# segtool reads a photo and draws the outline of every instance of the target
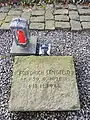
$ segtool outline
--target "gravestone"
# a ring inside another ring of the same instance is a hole
[[[76,79],[74,66],[73,59],[71,56],[16,56],[15,59],[13,69],[13,77],[11,89],[11,94],[9,104],[9,110],[12,111],[52,111],[71,110],[79,110],[80,108],[78,91]]]

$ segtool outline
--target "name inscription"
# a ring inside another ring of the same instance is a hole
[[[29,88],[53,88],[51,87],[56,88],[60,88],[60,81],[66,79],[67,79],[67,77],[74,75],[74,71],[66,70],[62,69],[58,70],[54,70],[48,69],[50,70],[35,70],[31,71],[27,70],[23,71],[19,71],[18,75],[24,75],[24,80],[26,80],[28,75],[29,77],[30,75],[29,82]],[[42,81],[44,82],[41,82]]]
[[[74,71],[66,70],[63,69],[59,70],[53,70],[49,69],[51,70],[35,70],[31,71],[27,70],[28,71],[24,70],[26,71],[19,71],[19,75],[23,74],[24,75],[65,75],[72,76],[74,73]]]

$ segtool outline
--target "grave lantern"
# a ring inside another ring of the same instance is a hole
[[[10,24],[10,28],[14,36],[14,37],[10,53],[13,55],[22,55],[25,54],[23,55],[32,54],[36,54],[36,49],[37,41],[37,37],[35,36],[30,36],[29,31],[29,24],[27,20],[23,18],[16,18],[12,20]]]
[[[27,26],[29,26],[27,21],[25,19],[21,18],[15,18],[17,19],[13,19],[10,25],[11,30],[12,28],[13,33],[15,36],[16,44],[21,46],[26,47],[28,45],[29,41],[29,27]]]

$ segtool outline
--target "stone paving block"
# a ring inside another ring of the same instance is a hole
[[[1,29],[10,29],[10,26],[9,28],[10,24],[11,23],[3,23],[0,28]]]
[[[11,10],[20,11],[21,11],[25,8],[22,6],[16,6],[13,8],[12,6]]]
[[[55,22],[55,27],[56,29],[61,28],[65,29],[63,28],[67,29],[70,29],[70,23],[68,22]]]
[[[66,9],[58,9],[54,11],[54,14],[57,15],[59,14],[64,15],[68,15],[68,10]]]
[[[78,9],[79,14],[82,15],[90,15],[90,9]]]
[[[32,16],[39,16],[44,15],[45,11],[43,10],[33,10],[32,12]]]
[[[30,16],[24,15],[25,16],[20,16],[23,18],[29,21],[30,21]]]
[[[48,3],[45,7],[45,10],[51,10],[51,12],[54,8],[54,5],[53,4],[49,4],[48,6]]]
[[[55,20],[58,21],[69,21],[69,17],[66,15],[55,15]]]
[[[46,10],[45,11],[46,15],[48,13],[52,13],[53,15],[54,9],[48,9]]]
[[[0,13],[0,21],[4,20],[7,14],[8,13]]]
[[[44,30],[44,28],[45,24],[43,23],[31,23],[29,28],[32,29]]]
[[[69,15],[78,15],[78,11],[69,11]]]
[[[45,13],[49,12],[47,13],[53,13],[54,9],[55,8],[47,8],[49,9],[45,9]]]
[[[55,4],[55,9],[62,9],[63,7],[63,6],[60,2],[59,4]]]
[[[88,21],[86,22],[90,22],[90,16],[80,16],[80,21],[83,22],[81,21],[85,22]]]
[[[90,22],[81,22],[83,29],[90,29]]]
[[[21,15],[21,17],[27,19],[29,22],[30,16],[31,18],[31,13],[29,12],[23,12]]]
[[[72,4],[67,5],[69,6],[69,10],[75,10],[76,11],[77,10],[77,6]]]
[[[0,12],[5,13],[9,13],[7,12],[11,9],[7,7],[1,7],[0,10]]]
[[[82,30],[81,25],[79,21],[70,20],[71,28],[71,30],[76,30],[77,31],[78,30]]]
[[[31,17],[30,20],[32,22],[44,22],[44,16],[39,16],[35,17]]]
[[[83,5],[85,6],[81,5],[78,4],[76,5],[78,9],[89,9],[90,7],[86,5],[87,6]]]
[[[53,20],[49,20],[45,21],[45,29],[50,30],[54,30],[55,28],[55,21]]]
[[[46,12],[45,15],[45,20],[53,20],[54,18],[54,14],[53,16],[52,12]]]
[[[70,20],[80,21],[80,19],[79,15],[69,15]]]
[[[77,11],[69,11],[69,16],[71,20],[74,20],[79,21],[80,19],[79,15]]]
[[[11,9],[8,13],[8,15],[21,15],[22,11],[12,10]]]
[[[31,16],[31,12],[22,12],[21,16]]]

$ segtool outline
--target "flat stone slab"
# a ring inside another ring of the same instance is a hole
[[[62,15],[68,15],[68,10],[66,9],[56,9],[54,12],[55,15],[61,14]]]
[[[4,20],[7,14],[5,13],[0,13],[0,21]]]
[[[10,8],[6,7],[1,7],[0,10],[0,12],[4,13],[8,13],[8,12]]]
[[[10,10],[8,13],[8,15],[21,15],[22,11],[17,10],[19,11],[15,10]]]
[[[29,28],[32,29],[44,30],[44,28],[45,24],[43,23],[31,23]]]
[[[38,16],[41,15],[39,16],[44,15],[45,11],[43,10],[33,10],[32,12],[32,16]]]
[[[78,21],[71,20],[70,22],[71,26],[71,30],[76,30],[74,31],[82,30],[80,22]]]
[[[90,15],[90,9],[78,9],[79,14],[82,15]]]
[[[20,15],[24,16],[29,16],[30,17],[31,16],[31,12],[22,12],[23,13]]]
[[[45,23],[45,29],[50,30],[54,30],[55,28],[55,24],[54,20],[47,20]]]
[[[69,21],[69,17],[66,15],[55,15],[55,20],[58,21]]]
[[[26,14],[22,14],[21,17],[29,21],[30,19],[30,15]]]
[[[78,9],[89,9],[90,7],[86,5],[82,5],[78,4],[76,5]]]
[[[6,16],[5,20],[3,21],[7,22],[11,22],[12,20],[13,19],[21,16]]]
[[[56,30],[57,29],[61,29],[59,28],[64,29],[70,29],[70,23],[68,22],[57,22],[56,20],[55,25]]]
[[[12,111],[42,111],[42,110],[46,111],[50,110],[48,111],[58,110],[56,111],[65,110],[79,110],[80,108],[78,90],[76,80],[75,71],[74,67],[73,58],[70,56],[16,56],[15,59],[13,71],[13,77],[11,90],[11,94],[9,104],[9,110]]]
[[[69,11],[69,15],[78,15],[78,11]]]
[[[45,20],[54,20],[54,14],[53,16],[52,12],[46,12],[45,15]]]
[[[69,18],[72,20],[80,21],[80,19],[79,15],[77,11],[69,11]]]
[[[1,29],[10,29],[10,26],[9,28],[10,24],[11,23],[3,23],[0,28]]]
[[[39,16],[35,17],[31,17],[30,20],[32,22],[44,22],[44,16]]]
[[[81,21],[86,22],[90,22],[90,16],[80,16],[80,21],[83,22]]]
[[[14,6],[16,7],[12,7],[11,10],[21,11],[25,8],[22,6]]]
[[[56,3],[58,4],[55,4],[55,9],[62,9],[63,7],[64,6],[60,3]]]
[[[81,22],[83,29],[90,29],[90,22]]]
[[[76,11],[77,9],[76,5],[71,4],[67,5],[69,6],[69,10],[73,10]]]
[[[81,16],[77,15],[72,14],[74,15],[69,15],[70,20],[80,21],[80,17]]]

